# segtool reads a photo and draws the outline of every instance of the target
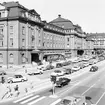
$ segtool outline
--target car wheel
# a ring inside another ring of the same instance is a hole
[[[41,71],[40,74],[43,74]]]
[[[24,79],[22,79],[21,82],[24,82]]]
[[[7,83],[13,83],[13,81],[11,80]]]

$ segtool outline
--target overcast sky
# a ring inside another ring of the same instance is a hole
[[[5,1],[5,2],[10,1],[20,1],[18,2],[27,8],[30,9],[35,9],[40,15],[42,20],[46,20],[47,22],[51,21],[59,16],[57,15],[60,14],[61,14],[61,17],[64,18],[71,20],[74,24],[79,24],[82,28],[84,32],[88,33],[93,32],[93,33],[96,32],[101,33],[105,32],[105,0],[0,0],[1,2],[1,3]]]

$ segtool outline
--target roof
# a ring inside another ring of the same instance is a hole
[[[58,18],[55,19],[50,22],[49,23],[59,26],[65,29],[74,29],[76,27],[74,27],[72,22],[70,20],[62,18],[61,15],[58,15]]]
[[[90,33],[86,36],[105,36],[105,33]]]
[[[75,101],[75,97],[70,96],[66,96],[64,99],[73,101],[74,99]]]
[[[32,9],[30,10],[29,11],[29,12],[34,14],[35,15],[41,16],[33,9]]]
[[[13,2],[3,2],[3,5],[8,8],[11,7],[19,7],[23,8],[27,10],[27,8],[26,8],[20,4],[18,3],[20,2],[16,2],[12,1]]]

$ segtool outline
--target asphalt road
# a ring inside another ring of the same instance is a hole
[[[52,94],[50,90],[51,89],[48,89],[44,91],[37,93],[33,93],[24,97],[11,101],[3,103],[0,104],[1,105],[59,105],[59,103],[63,97],[67,96],[68,95],[79,94],[84,95],[90,98],[87,99],[91,99],[86,101],[87,103],[87,105],[95,104],[96,105],[104,105],[105,101],[105,82],[104,84],[105,78],[105,69],[104,64],[105,64],[104,62],[102,66],[99,66],[99,70],[95,72],[88,72],[82,75],[81,76],[74,79],[73,79],[69,85],[65,86],[62,88],[56,88],[55,92],[56,96],[52,97],[51,94]]]

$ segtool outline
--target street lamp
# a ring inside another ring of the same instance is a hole
[[[9,12],[9,8],[6,10],[8,11],[7,20],[7,70],[8,68],[8,41],[9,37],[8,39],[9,32],[8,21]]]

